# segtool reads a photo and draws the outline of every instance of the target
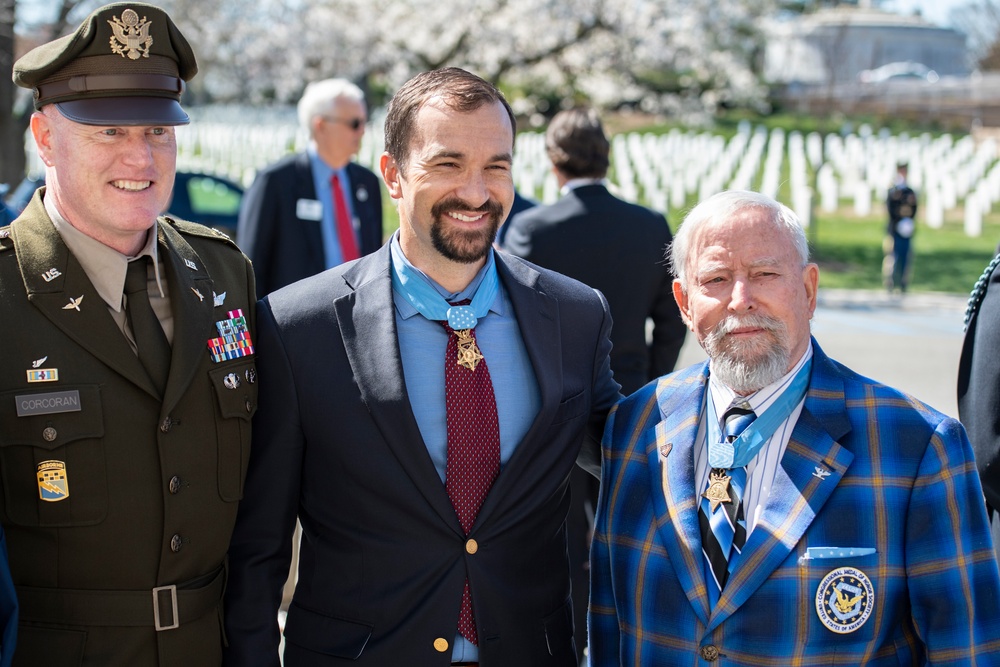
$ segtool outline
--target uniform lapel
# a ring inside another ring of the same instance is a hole
[[[830,361],[813,341],[814,351],[813,368],[804,408],[793,430],[790,440],[775,476],[771,493],[763,509],[759,523],[750,535],[740,558],[712,615],[709,631],[722,622],[744,603],[789,556],[842,479],[854,457],[852,453],[836,442],[850,430],[842,381]]]
[[[208,339],[218,334],[213,334],[214,284],[199,256],[181,235],[169,224],[159,224],[159,248],[168,283],[174,327],[171,355],[171,366],[163,402],[163,413],[169,412],[181,398],[189,385],[197,368],[209,353],[207,346]],[[227,286],[221,286],[221,291],[225,291]]]
[[[76,258],[72,256],[46,215],[40,197],[35,197],[23,219],[11,227],[11,237],[19,248],[18,259],[29,301],[66,335],[103,363],[153,396],[160,396],[129,344],[109,313],[107,305],[100,296]]]
[[[654,443],[646,448],[653,504],[661,542],[696,614],[702,623],[707,624],[709,615],[698,515],[697,491],[694,476],[694,452],[707,377],[707,362],[702,366],[682,373],[670,381],[661,379],[656,390],[659,412],[665,417],[654,426]]]
[[[367,406],[373,419],[392,451],[429,503],[442,518],[458,532],[462,531],[452,504],[423,442],[406,390],[399,348],[392,293],[389,243],[375,253],[363,258],[344,274],[343,279],[355,289],[352,293],[334,300],[334,308],[345,350],[363,401]]]

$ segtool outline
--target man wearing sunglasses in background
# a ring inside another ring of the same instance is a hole
[[[244,196],[238,222],[237,243],[252,260],[257,280],[257,296],[262,297],[288,284],[375,251],[382,245],[382,206],[379,179],[373,172],[350,160],[359,150],[367,119],[367,110],[362,90],[345,79],[328,79],[309,84],[298,104],[299,123],[309,131],[310,144],[306,152],[288,156],[261,171]]]

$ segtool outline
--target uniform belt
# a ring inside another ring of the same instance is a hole
[[[225,582],[225,569],[221,567],[216,571],[184,584],[162,586],[143,591],[81,590],[16,586],[20,620],[47,623],[88,626],[153,627],[157,631],[170,630],[200,618],[217,607],[221,603]]]

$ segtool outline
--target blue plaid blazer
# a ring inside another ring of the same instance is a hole
[[[827,357],[813,339],[814,358],[808,394],[775,478],[771,494],[715,609],[709,609],[697,512],[693,452],[708,374],[707,362],[658,379],[621,402],[611,413],[604,436],[601,495],[591,558],[592,586],[589,634],[592,666],[727,667],[738,665],[789,667],[820,665],[1000,665],[1000,580],[986,521],[983,497],[970,446],[962,425],[908,396],[860,376]],[[829,623],[840,596],[849,623]],[[821,547],[843,547],[841,557],[830,557]]]

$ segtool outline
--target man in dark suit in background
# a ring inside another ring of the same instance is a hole
[[[620,396],[609,366],[611,316],[601,294],[580,283],[491,248],[514,194],[511,170],[515,123],[509,104],[491,84],[463,70],[452,68],[419,74],[396,93],[388,108],[381,171],[390,195],[398,202],[400,229],[377,253],[275,292],[260,302],[261,410],[254,424],[254,448],[231,554],[226,607],[227,665],[278,665],[277,611],[290,556],[290,538],[297,515],[302,527],[299,578],[285,622],[285,667],[374,666],[442,667],[453,664],[531,667],[572,667],[576,664],[566,534],[569,475],[578,459],[594,473],[600,468],[596,450],[608,411]]]
[[[959,417],[966,429],[973,448],[987,507],[987,513],[998,559],[1000,559],[1000,406],[1000,309],[1000,271],[996,270],[1000,262],[1000,255],[996,255],[975,285],[966,314],[966,331],[958,370],[958,403]]]
[[[382,245],[382,204],[378,178],[373,172],[351,161],[359,149],[367,120],[367,112],[362,90],[344,79],[328,79],[309,84],[298,104],[299,123],[309,131],[311,142],[306,152],[288,156],[261,171],[243,197],[238,224],[237,241],[254,265],[258,295],[262,296],[288,284],[375,251]]]
[[[600,290],[607,298],[613,317],[611,367],[626,396],[652,379],[672,371],[687,333],[672,294],[672,277],[664,257],[672,238],[665,218],[657,212],[622,200],[609,193],[605,180],[610,161],[610,146],[596,111],[583,107],[557,113],[546,132],[546,149],[563,196],[553,205],[532,208],[511,218],[502,248],[535,263],[567,275]],[[578,617],[586,613],[589,584],[589,547],[599,481],[577,470],[573,477],[574,502],[570,517],[570,541],[574,580],[574,602]],[[653,319],[652,345],[646,342],[646,318]]]
[[[534,263],[567,275],[598,289],[608,300],[614,320],[611,361],[614,374],[626,396],[652,379],[672,371],[687,333],[672,294],[672,276],[665,260],[665,252],[673,237],[664,216],[652,210],[621,200],[609,192],[605,179],[609,165],[610,146],[595,110],[580,108],[561,112],[554,117],[546,133],[546,149],[563,196],[555,204],[531,208],[511,218],[503,249]],[[646,318],[653,322],[652,343],[647,343]]]

